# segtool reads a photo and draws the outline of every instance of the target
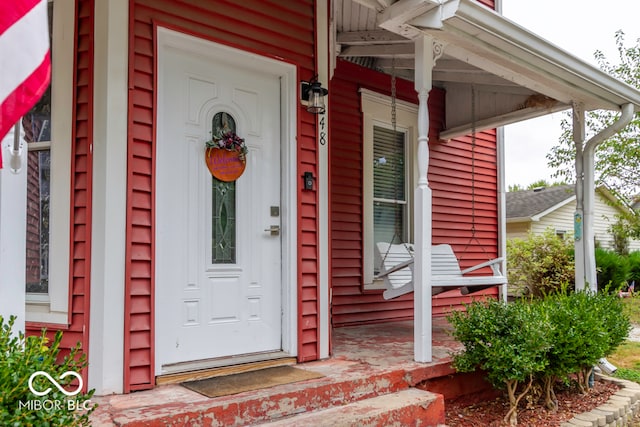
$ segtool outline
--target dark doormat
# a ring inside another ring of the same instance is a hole
[[[306,380],[321,378],[323,375],[313,372],[288,366],[279,366],[253,371],[240,373],[181,383],[183,386],[208,397],[217,397],[239,393],[247,391],[272,387],[278,385],[293,383]]]

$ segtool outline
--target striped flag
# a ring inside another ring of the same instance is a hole
[[[49,84],[51,71],[47,9],[47,0],[0,0],[0,142],[15,123],[35,105],[45,92]],[[2,152],[0,148],[0,168],[2,168]]]

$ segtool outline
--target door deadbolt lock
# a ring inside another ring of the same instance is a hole
[[[270,228],[264,230],[265,232],[269,232],[271,236],[278,236],[280,233],[280,226],[278,225],[271,225]]]

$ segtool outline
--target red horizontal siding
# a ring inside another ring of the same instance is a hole
[[[130,29],[129,116],[128,183],[125,326],[125,391],[129,391],[151,388],[155,382],[153,345],[154,339],[154,239],[155,197],[154,178],[155,128],[154,23],[245,50],[290,62],[298,66],[300,80],[310,80],[315,73],[315,41],[314,37],[315,5],[313,0],[287,2],[255,0],[202,2],[194,0],[135,0],[132,4]],[[318,322],[317,288],[318,284],[317,239],[317,195],[315,191],[298,191],[297,208],[299,213],[298,241],[299,345],[298,352],[300,360],[315,360],[318,356],[317,328]],[[316,128],[315,117],[300,110],[298,126],[298,177],[308,170],[316,174]]]
[[[413,318],[413,298],[412,294],[388,301],[383,300],[381,291],[363,291],[363,219],[362,122],[359,89],[365,88],[389,95],[391,77],[345,61],[338,61],[331,87],[331,142],[330,146],[331,212],[331,252],[332,322],[336,326]],[[444,121],[444,92],[437,88],[431,91],[429,98],[430,126],[430,160],[428,176],[433,193],[433,243],[451,243],[463,268],[497,256],[497,168],[495,131],[478,133],[475,138],[466,136],[444,143],[437,138]],[[449,309],[471,300],[454,290],[441,295],[434,303],[434,315],[444,314]],[[417,97],[412,82],[397,79],[397,97],[417,104]],[[487,290],[482,294],[493,295],[495,290]],[[470,149],[475,145],[473,160]],[[476,232],[472,236],[472,220]]]
[[[413,317],[413,304],[406,297],[390,301],[384,301],[381,296],[381,292],[363,292],[363,266],[362,262],[363,246],[363,179],[362,160],[363,156],[362,133],[362,121],[359,88],[365,88],[390,95],[390,77],[367,69],[345,61],[339,61],[332,80],[330,89],[331,127],[330,155],[331,205],[331,251],[332,321],[334,325],[339,326],[359,323],[407,319]],[[398,79],[397,92],[398,98],[414,103],[418,100],[412,83]]]
[[[478,0],[478,2],[490,8],[495,10],[495,1],[493,0]]]
[[[447,143],[436,141],[430,142],[430,157],[429,180],[433,193],[433,244],[446,243],[451,244],[460,262],[462,269],[496,257],[498,249],[497,194],[498,189],[497,176],[496,130],[479,132],[475,137],[471,136],[462,137]]]

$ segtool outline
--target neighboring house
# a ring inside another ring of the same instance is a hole
[[[0,314],[17,313],[28,334],[38,334],[42,327],[64,331],[64,349],[80,341],[89,361],[85,384],[101,395],[154,388],[159,375],[291,356],[301,363],[331,356],[331,329],[348,325],[415,319],[415,360],[431,361],[431,318],[471,300],[455,290],[430,298],[431,244],[452,244],[462,269],[505,254],[502,142],[496,127],[572,107],[618,109],[626,105],[640,109],[640,93],[557,48],[492,10],[500,2],[464,0],[384,1],[362,0],[241,1],[53,0],[53,72],[51,97],[23,121],[29,164],[19,175],[0,170]],[[375,274],[374,242],[395,237],[415,243],[415,292],[386,302]],[[234,130],[248,145],[245,171],[236,181],[213,180],[205,164],[205,142],[222,129]],[[302,85],[316,78],[328,91],[326,114],[309,113]],[[2,144],[5,160],[10,157],[6,139]],[[497,288],[481,291],[498,298]]]
[[[534,234],[542,233],[549,228],[553,229],[558,236],[573,238],[574,230],[574,215],[576,207],[575,187],[571,185],[561,185],[563,186],[540,187],[530,190],[508,192],[506,196],[507,234],[507,239],[520,238],[526,238],[530,232]],[[616,200],[615,196],[604,187],[597,187],[594,207],[594,229],[596,244],[603,248],[613,248],[613,237],[609,231],[610,226],[616,221],[616,215],[623,213],[620,201]],[[633,240],[629,241],[629,250],[640,250],[640,241]]]

